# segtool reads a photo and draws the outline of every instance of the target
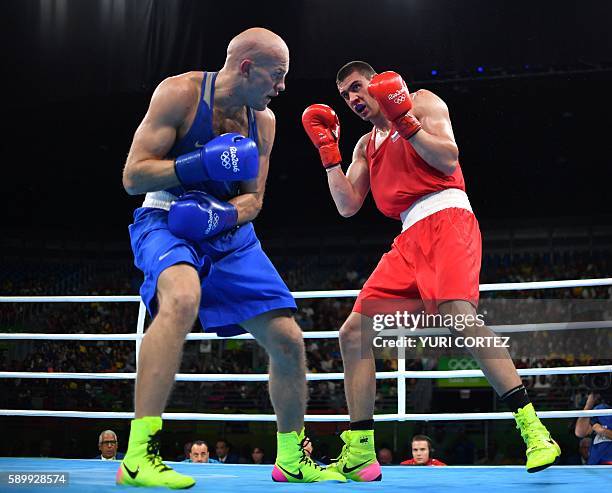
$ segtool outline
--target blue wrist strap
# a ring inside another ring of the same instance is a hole
[[[177,157],[174,162],[175,172],[178,179],[183,186],[207,181],[210,180],[202,165],[202,161],[201,150],[199,149]]]

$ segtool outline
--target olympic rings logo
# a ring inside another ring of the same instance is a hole
[[[406,95],[401,89],[387,96],[388,100],[392,100],[395,104],[399,104],[403,103],[406,99]]]
[[[221,155],[221,162],[223,167],[227,169],[231,169],[231,159],[228,151],[224,151]]]
[[[468,358],[452,358],[448,360],[448,368],[451,370],[459,370],[478,369],[478,365],[476,361],[472,359]]]
[[[239,166],[238,168],[239,159],[237,155],[237,148],[232,145],[229,149],[223,152],[220,157],[222,166],[226,169],[232,169],[234,173],[240,172]]]
[[[209,234],[217,228],[219,220],[219,215],[211,210],[209,210],[208,213],[209,215],[207,227],[205,231],[206,236],[207,235]]]

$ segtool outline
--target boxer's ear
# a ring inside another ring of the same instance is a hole
[[[253,66],[253,62],[252,60],[247,58],[242,61],[240,65],[240,73],[246,78],[248,78],[250,74],[251,70]]]

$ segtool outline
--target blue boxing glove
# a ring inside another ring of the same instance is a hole
[[[175,173],[183,186],[209,181],[238,181],[254,179],[258,175],[259,155],[256,142],[237,133],[227,133],[213,139],[197,150],[180,156],[175,159]]]
[[[232,228],[236,225],[238,217],[237,209],[233,204],[219,200],[205,192],[197,191],[188,191],[172,203],[168,215],[168,228],[177,237],[195,241],[200,241],[219,234]]]

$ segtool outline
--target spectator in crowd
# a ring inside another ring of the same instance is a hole
[[[192,442],[186,442],[183,447],[183,454],[178,456],[176,460],[178,462],[189,462],[190,456],[190,452],[192,444]]]
[[[578,451],[564,460],[564,465],[585,465],[588,463],[589,451],[592,444],[592,439],[589,437],[583,437],[579,442]]]
[[[221,463],[230,464],[237,464],[241,462],[238,455],[232,452],[231,446],[229,444],[226,439],[219,439],[216,443],[216,448],[215,446],[216,454],[216,460]]]
[[[105,430],[99,435],[98,446],[101,455],[96,456],[95,459],[108,460],[120,460],[124,458],[124,454],[118,451],[118,439],[116,433],[112,430]]]
[[[586,465],[588,462],[590,448],[592,444],[592,440],[589,436],[584,438],[579,441],[579,449],[580,465]]]
[[[393,453],[392,453],[391,449],[390,449],[386,447],[381,447],[383,448],[380,448],[377,455],[378,461],[381,466],[386,466],[393,465],[394,463]]]
[[[578,418],[575,427],[575,435],[580,438],[592,435],[592,443],[589,450],[588,465],[612,465],[612,416],[598,416],[593,418],[585,417]],[[584,410],[610,409],[612,406],[607,402],[612,396],[605,395],[603,400],[598,394],[592,392],[588,395]]]
[[[432,458],[432,454],[434,450],[431,439],[425,435],[416,435],[412,438],[411,447],[413,457],[400,463],[400,465],[417,466],[446,466],[446,464],[438,459]]]
[[[252,449],[251,456],[251,463],[256,464],[269,464],[270,462],[266,460],[265,456],[265,452],[263,448],[259,447],[255,447]]]
[[[219,463],[219,461],[210,457],[209,448],[206,442],[201,440],[197,440],[192,443],[189,452],[189,457],[182,462],[201,463]]]

